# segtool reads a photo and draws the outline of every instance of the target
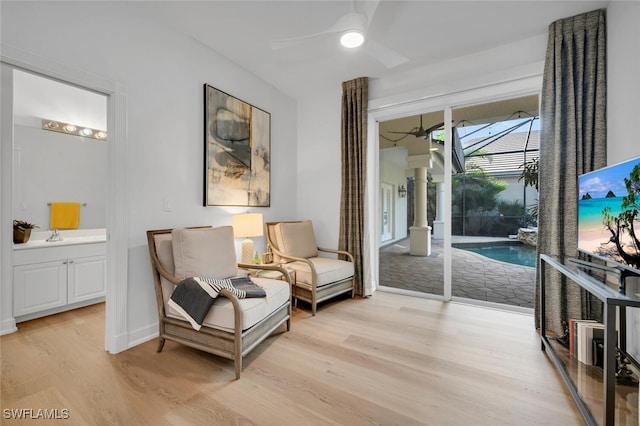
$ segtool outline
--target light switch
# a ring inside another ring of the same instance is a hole
[[[172,211],[173,209],[173,204],[171,200],[167,198],[164,198],[164,211]]]

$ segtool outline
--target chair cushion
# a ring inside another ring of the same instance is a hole
[[[312,262],[316,270],[317,278],[316,286],[318,287],[352,277],[354,274],[354,264],[349,262],[333,258],[319,257],[315,257],[307,259]],[[311,271],[309,267],[306,263],[299,261],[288,263],[286,267],[296,270],[296,281],[311,284],[312,282]]]
[[[243,319],[242,330],[248,329],[286,303],[290,300],[290,286],[286,281],[263,278],[252,278],[252,281],[263,288],[266,293],[266,297],[239,299],[239,303],[243,314]],[[205,318],[202,325],[220,330],[233,332],[234,328],[234,312],[232,303],[226,297],[218,296],[212,306]],[[167,316],[178,319],[184,320],[184,317],[165,302],[165,309]]]
[[[197,229],[176,228],[172,232],[173,260],[175,267],[175,277],[182,279],[195,276],[221,279],[233,277],[237,272],[237,262],[232,226],[227,226],[213,228]]]
[[[318,254],[317,245],[311,220],[297,222],[283,222],[279,223],[275,226],[276,242],[280,251],[288,255],[296,257],[305,258],[316,257]]]

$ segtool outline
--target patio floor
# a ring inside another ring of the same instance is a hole
[[[497,261],[472,252],[452,247],[452,296],[528,308],[533,308],[535,277],[535,268]],[[442,240],[432,240],[432,254],[426,257],[409,255],[409,238],[384,246],[380,251],[380,263],[379,279],[380,285],[395,288],[439,295],[443,295],[444,253]],[[453,237],[451,242],[505,241],[504,238]]]

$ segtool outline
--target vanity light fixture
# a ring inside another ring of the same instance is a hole
[[[42,119],[42,129],[61,133],[84,137],[87,137],[103,141],[107,139],[107,132],[103,130],[93,129],[53,120]]]

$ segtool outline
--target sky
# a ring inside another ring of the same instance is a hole
[[[624,178],[629,176],[631,171],[635,165],[640,164],[640,156],[628,161],[597,170],[580,176],[578,180],[579,184],[579,200],[584,194],[588,192],[592,198],[604,198],[610,189],[618,198],[627,195],[626,188],[624,182]]]

